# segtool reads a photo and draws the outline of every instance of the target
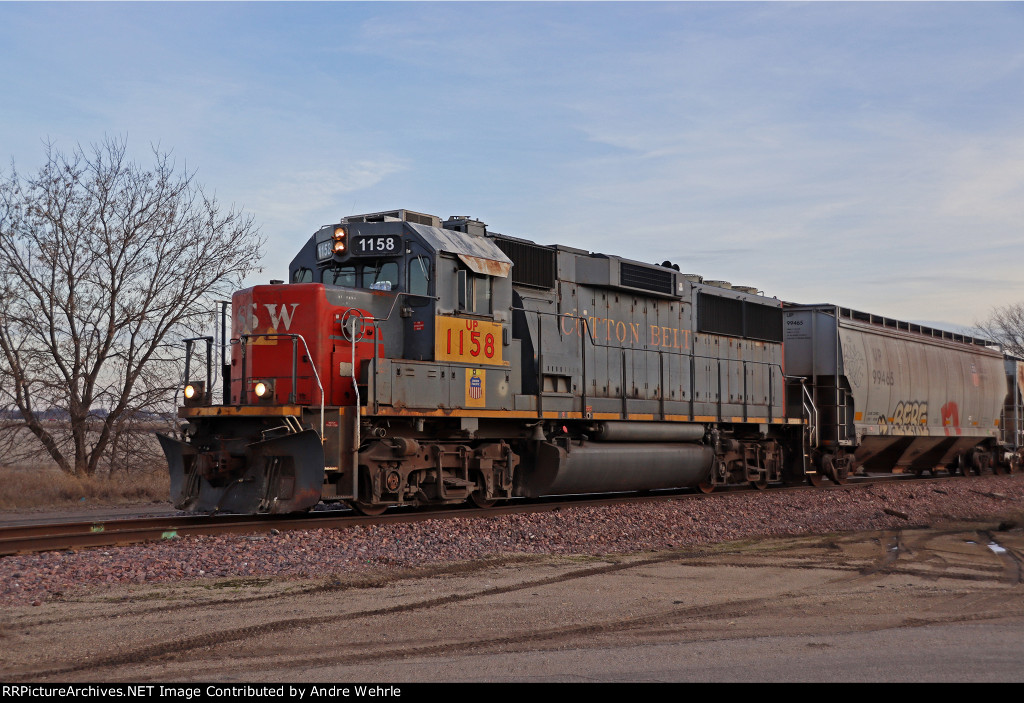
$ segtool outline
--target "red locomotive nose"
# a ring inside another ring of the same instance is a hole
[[[322,401],[328,405],[351,405],[357,402],[352,380],[365,365],[360,363],[371,358],[375,345],[377,333],[369,313],[358,308],[333,305],[328,302],[323,284],[258,285],[238,292],[231,301],[233,309],[231,375],[231,403],[237,405],[319,405]]]

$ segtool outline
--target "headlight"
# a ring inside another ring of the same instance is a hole
[[[206,401],[205,392],[205,382],[199,381],[189,382],[183,389],[184,403],[185,407],[193,407],[205,405]]]
[[[269,379],[259,380],[253,379],[252,392],[255,397],[254,402],[262,405],[275,403],[275,382]]]

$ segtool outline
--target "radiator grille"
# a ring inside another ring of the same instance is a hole
[[[495,238],[495,243],[513,261],[512,276],[512,284],[551,289],[555,286],[555,250],[541,246],[507,239]]]
[[[702,293],[698,297],[697,326],[698,332],[723,335],[772,342],[783,342],[783,320],[781,308],[751,302]]]
[[[620,285],[667,294],[673,294],[673,275],[672,271],[640,266],[620,261]]]

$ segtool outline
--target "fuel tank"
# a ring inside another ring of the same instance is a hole
[[[708,446],[692,443],[666,443],[658,444],[621,442],[601,443],[564,439],[539,443],[534,467],[523,475],[523,482],[518,489],[521,495],[529,497],[586,493],[612,492],[689,487],[695,486],[708,478],[714,458],[713,450]]]

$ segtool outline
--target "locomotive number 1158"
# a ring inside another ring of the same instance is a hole
[[[385,256],[401,254],[401,237],[393,235],[382,235],[378,236],[366,236],[354,237],[350,249],[350,256]]]
[[[486,364],[503,364],[502,353],[502,324],[475,319],[440,317],[436,319],[435,334],[435,359],[439,360]]]

